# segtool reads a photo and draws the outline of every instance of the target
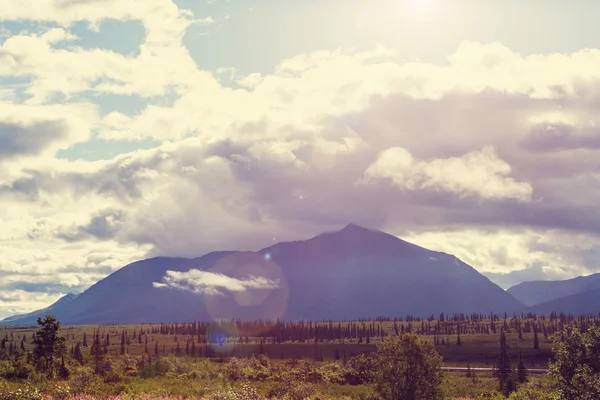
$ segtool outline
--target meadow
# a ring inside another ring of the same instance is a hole
[[[506,330],[511,358],[515,362],[521,356],[527,368],[546,368],[552,356],[552,334],[568,324],[583,328],[598,323],[595,317],[572,317],[556,315],[552,317],[516,316],[504,318],[469,318],[457,316],[450,319],[406,319],[341,322],[268,323],[263,321],[252,323],[242,322],[116,325],[63,326],[60,334],[66,339],[65,376],[49,379],[25,365],[25,355],[33,350],[32,339],[38,327],[0,327],[0,338],[4,343],[0,353],[0,377],[0,391],[7,400],[36,399],[44,395],[57,399],[84,393],[98,399],[117,395],[121,399],[138,398],[224,398],[232,399],[271,398],[302,399],[308,398],[355,399],[376,399],[369,370],[374,367],[368,357],[360,356],[374,353],[385,336],[409,331],[432,343],[443,358],[444,366],[475,367],[492,367],[499,353],[500,329]],[[443,385],[445,398],[495,398],[498,384],[491,372],[446,372]],[[521,399],[536,399],[554,390],[554,384],[548,375],[530,375],[527,383],[521,385],[520,393],[538,393]],[[93,341],[96,336],[103,349],[101,361],[92,354]],[[19,353],[23,364],[9,360],[19,359]]]

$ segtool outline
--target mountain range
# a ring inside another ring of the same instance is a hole
[[[70,294],[43,310],[0,320],[3,325],[33,325],[37,318],[50,312],[66,325],[119,323],[174,322],[238,318],[249,319],[324,320],[351,320],[381,316],[391,317],[411,315],[425,317],[447,313],[508,313],[557,308],[550,311],[559,311],[563,304],[560,300],[544,294],[547,282],[518,285],[505,291],[473,268],[452,255],[423,248],[386,233],[351,224],[339,231],[325,233],[308,240],[280,243],[256,252],[223,251],[210,253],[195,259],[158,257],[132,263],[118,270],[77,296]],[[581,301],[590,301],[586,299],[573,298],[563,305],[576,310]],[[577,294],[565,289],[561,291],[552,289],[553,293]],[[550,302],[531,304],[547,297]]]

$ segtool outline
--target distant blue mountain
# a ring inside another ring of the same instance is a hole
[[[544,303],[596,289],[600,289],[600,274],[592,274],[594,275],[584,276],[566,280],[554,281],[537,281],[523,282],[508,289],[508,292],[512,294],[515,298],[526,305],[531,306]],[[597,311],[600,312],[600,306]]]

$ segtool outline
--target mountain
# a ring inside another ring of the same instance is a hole
[[[548,302],[557,299],[600,288],[600,273],[592,275],[574,278],[573,279],[558,281],[537,281],[523,282],[506,290],[518,300],[526,305],[531,306]]]
[[[29,323],[35,323],[38,316],[44,316],[52,312],[61,306],[65,306],[70,303],[78,297],[74,293],[69,293],[62,297],[54,303],[47,307],[43,309],[35,311],[30,313],[17,315],[8,317],[0,321],[0,325],[7,325],[12,323],[16,323],[16,321],[24,321],[22,320],[33,321]]]
[[[327,233],[302,241],[280,243],[256,252],[215,252],[193,259],[158,257],[129,264],[94,285],[70,302],[56,307],[52,313],[64,324],[171,322],[233,318],[253,319],[320,320],[324,319],[343,320],[382,316],[401,316],[412,315],[426,317],[432,314],[462,312],[466,313],[513,312],[522,310],[524,306],[473,268],[449,254],[427,250],[385,233],[350,224],[340,231]],[[33,317],[11,319],[11,324],[31,324]]]
[[[600,289],[594,289],[556,299],[531,307],[529,311],[535,313],[548,315],[552,312],[562,312],[566,314],[581,315],[595,314],[596,315],[600,313]]]

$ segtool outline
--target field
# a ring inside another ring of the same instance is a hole
[[[515,362],[521,355],[527,368],[546,369],[552,356],[552,334],[567,324],[583,327],[596,324],[596,317],[576,318],[561,316],[551,318],[518,317],[508,318],[457,318],[449,320],[378,320],[374,321],[286,323],[244,322],[120,325],[62,326],[62,336],[66,338],[68,358],[69,378],[62,380],[31,379],[37,388],[48,394],[56,392],[57,385],[66,385],[100,397],[121,394],[163,396],[212,397],[221,392],[255,390],[259,397],[296,398],[373,398],[373,387],[367,382],[354,382],[349,378],[347,365],[355,365],[354,356],[375,352],[383,337],[397,333],[410,332],[433,343],[447,367],[492,367],[498,355],[501,328],[506,329],[510,355]],[[475,398],[484,393],[493,393],[497,388],[497,382],[490,372],[472,373],[448,371],[445,375],[444,390],[446,398]],[[37,327],[0,327],[0,340],[4,341],[4,354],[9,356],[32,350],[32,339]],[[532,375],[523,387],[539,393],[549,393],[554,386],[548,375]],[[95,335],[106,353],[103,364],[102,379],[89,371],[94,364],[91,349]],[[30,387],[31,383],[3,381],[4,391]],[[77,346],[83,359],[78,364],[74,355]],[[290,396],[289,390],[300,392]]]
[[[187,324],[181,324],[177,326],[168,325],[169,332],[165,332],[166,328],[156,324],[132,325],[69,326],[61,328],[69,346],[84,342],[84,335],[90,343],[95,332],[99,332],[103,340],[108,336],[107,352],[111,355],[121,355],[124,348],[129,355],[141,355],[147,352],[152,355],[165,356],[169,354],[191,355],[193,345],[194,355],[200,357],[214,358],[235,356],[245,358],[254,355],[264,354],[273,359],[312,359],[318,361],[342,359],[345,353],[347,358],[360,354],[374,352],[382,339],[381,333],[385,335],[394,333],[396,329],[402,332],[412,332],[436,343],[436,349],[443,357],[445,366],[463,366],[483,367],[490,366],[497,356],[501,326],[505,325],[511,353],[516,358],[521,352],[528,368],[544,368],[552,356],[550,333],[545,336],[540,332],[558,330],[567,320],[554,319],[508,318],[494,321],[496,334],[490,330],[483,334],[474,332],[491,325],[490,319],[460,322],[460,346],[456,332],[458,323],[454,321],[425,321],[437,328],[442,334],[429,334],[421,331],[421,321],[370,321],[330,323],[314,323],[317,334],[310,333],[302,340],[285,340],[270,334],[269,327],[249,334],[256,335],[247,337],[243,329],[232,328],[225,324],[219,325],[209,324],[205,327],[197,327],[193,333],[186,332]],[[0,338],[7,337],[17,345],[25,338],[24,348],[30,349],[31,338],[37,327],[0,327]],[[358,333],[339,338],[338,334],[319,333],[320,326],[327,329],[331,325],[335,329],[340,325],[342,330],[352,326]],[[538,337],[538,349],[534,349],[534,332],[524,327],[535,323],[540,325]],[[210,330],[217,331],[224,340],[210,340]],[[380,335],[370,335],[367,326]],[[125,333],[125,346],[120,345]],[[587,323],[592,324],[596,322],[593,318]],[[576,319],[568,323],[578,323]],[[364,325],[366,333],[361,332]],[[522,326],[520,335],[518,326]]]

